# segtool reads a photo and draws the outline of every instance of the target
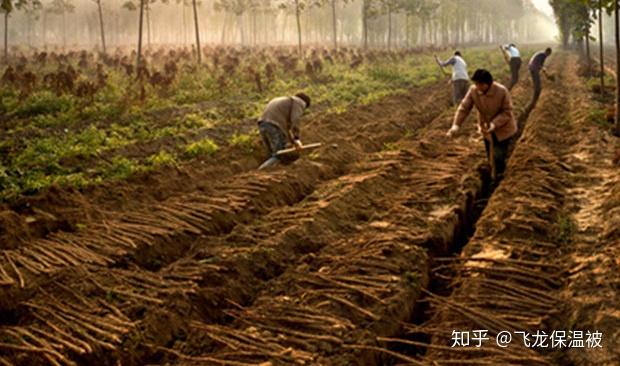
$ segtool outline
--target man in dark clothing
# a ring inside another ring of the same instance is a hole
[[[541,71],[548,76],[544,64],[548,56],[550,56],[552,52],[551,48],[548,48],[544,51],[539,51],[530,59],[528,67],[531,75],[534,86],[534,93],[531,105],[533,107],[537,102],[541,92],[541,84],[540,73]]]
[[[474,83],[461,103],[458,108],[451,128],[446,135],[450,137],[456,133],[475,105],[478,112],[478,131],[483,135],[487,157],[491,162],[491,145],[493,148],[492,164],[495,168],[496,178],[501,176],[505,169],[505,163],[511,139],[517,132],[518,128],[513,112],[513,108],[510,93],[505,86],[493,81],[493,77],[489,71],[482,69],[477,69],[471,79]]]
[[[303,146],[300,139],[300,119],[304,112],[310,105],[310,99],[305,93],[299,93],[294,96],[275,98],[268,103],[258,122],[258,126],[260,134],[271,158],[274,164],[279,160],[276,154],[279,150],[285,149],[288,143],[299,149]]]
[[[509,64],[511,72],[511,80],[509,85],[507,87],[510,91],[519,80],[519,73],[521,66],[522,62],[520,52],[512,42],[511,44],[504,46],[499,46],[502,50],[509,58]]]

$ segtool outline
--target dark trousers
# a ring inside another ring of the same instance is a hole
[[[496,137],[495,133],[492,133],[493,144],[494,152],[494,159],[496,174],[498,180],[502,177],[506,167],[506,161],[510,144],[512,137],[500,142]],[[489,141],[485,138],[484,140],[487,159],[489,159],[490,151],[490,145]]]
[[[275,157],[276,152],[285,148],[286,146],[286,137],[283,131],[277,126],[270,122],[258,121],[258,128],[264,144],[268,152],[269,156]]]
[[[520,57],[512,57],[510,60],[511,80],[509,85],[508,88],[510,90],[516,85],[519,79],[519,72],[521,67],[522,61]]]
[[[459,105],[462,100],[465,96],[466,95],[469,88],[469,80],[465,80],[461,79],[459,80],[454,80],[452,81],[453,89],[453,102],[455,105]]]
[[[541,89],[542,89],[541,85],[540,70],[530,70],[530,72],[532,79],[534,87],[534,94],[532,100],[532,106],[534,106],[538,100],[541,93]]]

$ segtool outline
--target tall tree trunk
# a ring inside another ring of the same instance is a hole
[[[146,13],[147,33],[147,45],[150,49],[151,45],[151,30],[150,11],[150,4],[149,4],[151,0],[146,0]]]
[[[302,59],[303,57],[302,44],[302,32],[301,28],[300,11],[299,0],[295,0],[295,11],[297,27],[298,37],[298,45],[299,55]]]
[[[566,49],[568,48],[569,39],[570,35],[570,22],[567,16],[565,15],[560,15],[560,21],[561,27],[560,31],[561,35],[562,43],[563,48]]]
[[[605,94],[604,85],[604,59],[603,38],[603,22],[602,15],[603,17],[602,6],[602,0],[599,0],[599,40],[600,62],[600,78],[601,94]]]
[[[237,20],[238,30],[240,34],[240,40],[242,45],[244,45],[246,44],[245,33],[243,17],[243,14],[237,14]]]
[[[66,11],[63,4],[62,15],[62,29],[63,47],[63,51],[65,51],[66,47]]]
[[[139,31],[138,46],[136,66],[138,68],[140,67],[142,54],[142,44],[143,26],[144,4],[145,1],[150,1],[148,0],[140,0],[139,24]]]
[[[33,16],[31,12],[28,12],[27,18],[28,20],[27,28],[28,26],[27,33],[27,41],[29,46],[32,47],[32,34],[33,23]]]
[[[392,34],[392,9],[390,5],[388,8],[388,27],[387,42],[387,46],[388,52],[391,48]]]
[[[410,46],[410,18],[409,14],[405,14],[405,45],[408,50]]]
[[[368,0],[363,0],[362,18],[363,44],[365,51],[368,47],[368,21],[367,14]]]
[[[182,0],[181,4],[182,6],[182,17],[183,37],[183,44],[186,45],[187,43],[187,31],[186,12],[186,7],[185,0]]]
[[[619,6],[618,1],[614,1],[615,34],[614,36],[615,40],[616,62],[616,75],[620,75],[620,27]],[[615,135],[620,137],[620,79],[618,76],[616,79],[616,101],[615,105],[616,109],[615,114]]]
[[[252,28],[253,38],[252,42],[253,46],[256,46],[257,44],[257,17],[256,10],[252,11]]]
[[[4,57],[5,63],[9,64],[8,63],[8,20],[9,12],[5,11],[5,19],[4,26],[5,24],[4,31]]]
[[[336,6],[336,0],[331,0],[332,11],[332,15],[333,35],[334,49],[338,49],[337,25]]]
[[[101,0],[97,0],[98,10],[100,25],[101,38],[103,51],[104,55],[107,52],[106,49],[105,33],[104,26],[103,16],[102,11]]]
[[[198,19],[196,0],[192,0],[193,11],[194,17],[195,32],[196,42],[196,51],[198,64],[201,64],[202,52],[200,42],[200,35]]]
[[[47,45],[47,12],[43,10],[42,32],[42,43],[44,48],[46,49]]]
[[[586,38],[585,42],[586,50],[586,60],[588,69],[587,74],[589,77],[592,68],[591,64],[591,60],[590,41],[590,31],[589,27],[590,26],[586,27]]]
[[[222,31],[221,35],[221,39],[220,43],[223,44],[225,43],[226,39],[227,21],[228,17],[228,13],[225,13],[223,19]]]

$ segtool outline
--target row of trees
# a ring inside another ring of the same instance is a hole
[[[599,50],[598,55],[600,86],[600,93],[605,95],[605,49],[604,28],[606,16],[613,16],[614,22],[613,38],[615,45],[615,58],[616,76],[620,75],[620,45],[619,0],[550,0],[560,32],[563,48],[575,47],[582,52],[586,60],[588,73],[592,72],[590,41],[598,39]],[[620,78],[616,77],[615,126],[614,130],[616,135],[620,136]]]
[[[105,52],[107,47],[106,29],[116,39],[117,33],[132,35],[144,28],[146,32],[146,43],[150,46],[153,30],[161,33],[159,43],[169,43],[171,33],[182,34],[185,41],[189,28],[195,35],[195,42],[202,38],[210,42],[253,44],[296,43],[300,46],[304,43],[324,44],[336,47],[342,44],[389,48],[419,46],[431,44],[436,45],[537,40],[536,36],[541,33],[541,23],[548,24],[549,20],[532,6],[530,0],[272,0],[91,0],[91,6],[81,2],[79,12],[71,0],[2,0],[2,10],[5,16],[5,41],[12,28],[20,43],[43,45],[48,44],[48,34],[55,36],[52,42],[67,47],[67,26],[71,27],[74,40],[97,29],[100,34],[99,48]],[[183,10],[182,25],[174,15],[172,7]],[[9,16],[19,16],[21,21],[9,25]],[[57,27],[51,30],[48,24],[50,18],[55,18]],[[159,9],[158,19],[153,21],[154,9]],[[128,41],[117,40],[116,45],[127,45]],[[186,8],[193,19],[186,21]],[[221,32],[214,30],[217,23],[221,28]],[[33,43],[30,35],[34,32],[36,36]]]

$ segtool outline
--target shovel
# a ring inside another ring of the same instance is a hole
[[[278,163],[279,159],[277,158],[295,152],[308,150],[315,149],[323,145],[320,143],[313,143],[311,144],[303,145],[303,146],[296,148],[295,147],[283,149],[276,152],[275,155],[271,157],[261,164],[258,169],[261,170],[272,166]]]

